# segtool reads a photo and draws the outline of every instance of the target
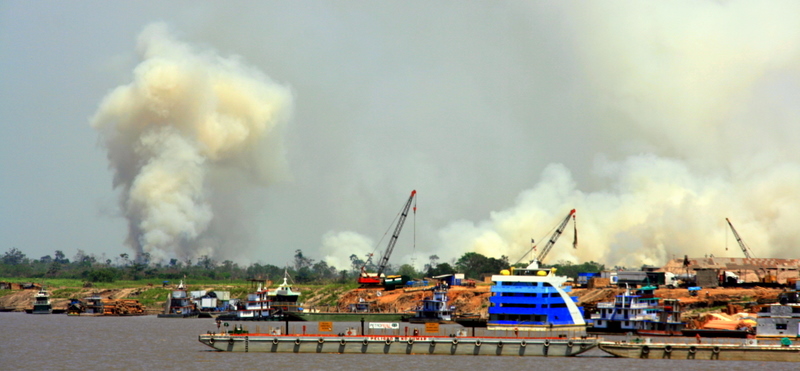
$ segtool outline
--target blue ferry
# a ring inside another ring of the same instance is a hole
[[[501,271],[499,275],[492,275],[493,285],[491,289],[490,305],[488,309],[489,317],[487,328],[491,330],[538,331],[560,330],[585,332],[586,328],[582,307],[576,306],[577,298],[567,295],[571,290],[571,286],[563,286],[568,278],[561,276],[556,276],[556,268],[539,268],[535,262],[526,268],[513,268]]]

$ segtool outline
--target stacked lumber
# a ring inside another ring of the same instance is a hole
[[[608,278],[594,277],[589,280],[589,281],[587,285],[587,288],[591,289],[598,288],[603,288],[610,287],[610,279]]]

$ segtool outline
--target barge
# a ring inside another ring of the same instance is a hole
[[[652,343],[645,339],[644,343],[636,343],[620,341],[616,342],[600,341],[598,347],[602,350],[617,357],[651,359],[682,359],[736,361],[767,361],[790,362],[800,362],[800,346],[791,344],[787,338],[779,343],[761,344],[755,339],[749,339],[736,343],[703,344],[683,343]]]
[[[573,338],[478,337],[428,336],[360,335],[331,334],[319,335],[304,335],[290,334],[286,335],[233,333],[207,333],[199,336],[199,342],[219,351],[238,352],[298,353],[376,354],[413,354],[460,355],[527,356],[539,356],[562,357],[578,355],[596,347],[600,339],[583,337]]]

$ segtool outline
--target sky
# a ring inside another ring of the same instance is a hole
[[[423,266],[432,254],[449,263],[469,251],[513,261],[530,258],[531,238],[538,242],[537,252],[573,207],[579,243],[574,249],[571,223],[544,263],[596,261],[611,266],[661,265],[682,255],[743,257],[724,218],[729,219],[757,258],[798,258],[800,206],[800,4],[790,1],[687,1],[653,2],[502,1],[496,2],[426,1],[159,2],[34,2],[0,1],[0,254],[15,247],[34,259],[62,250],[70,258],[80,250],[104,260],[147,253],[156,261],[197,259],[202,256],[248,264],[290,265],[296,250],[345,270],[351,254],[381,253],[388,244],[397,217],[414,189],[416,212],[409,214],[389,263]]]

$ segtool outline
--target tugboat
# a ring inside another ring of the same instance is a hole
[[[186,288],[182,280],[181,281],[176,290],[173,290],[170,297],[166,302],[164,312],[157,315],[158,318],[197,318],[199,315],[196,305],[192,303],[191,299],[187,294]]]
[[[422,305],[415,309],[416,314],[408,319],[409,323],[453,323],[453,308],[448,306],[449,299],[447,295],[448,287],[446,282],[442,282],[433,288],[433,295],[431,298],[422,300]]]
[[[303,310],[299,305],[298,300],[300,296],[300,292],[294,291],[287,281],[290,278],[287,271],[285,271],[283,281],[277,288],[267,291],[266,296],[270,306],[281,313],[298,312]]]
[[[645,324],[646,329],[637,331],[637,334],[644,336],[682,336],[684,328],[686,324],[681,321],[680,303],[678,299],[662,299],[663,303],[655,312],[656,320],[648,321]]]
[[[289,277],[288,272],[284,272],[284,282],[276,288],[271,290],[264,288],[259,284],[257,290],[253,293],[247,295],[247,300],[243,303],[238,304],[235,311],[231,313],[223,314],[216,318],[222,320],[272,321],[277,320],[283,320],[287,317],[289,313],[296,313],[302,311],[298,304],[300,292],[293,290],[288,282]]]
[[[49,294],[46,288],[43,285],[34,298],[33,307],[30,313],[33,314],[50,314],[53,312],[51,303],[49,298]]]
[[[663,306],[659,305],[659,298],[654,295],[655,286],[645,286],[632,293],[628,289],[621,295],[616,295],[614,302],[605,302],[596,304],[599,312],[591,315],[593,325],[588,331],[592,333],[618,333],[635,332],[640,335],[657,336],[681,336],[684,325],[680,320],[677,300],[667,299]]]

